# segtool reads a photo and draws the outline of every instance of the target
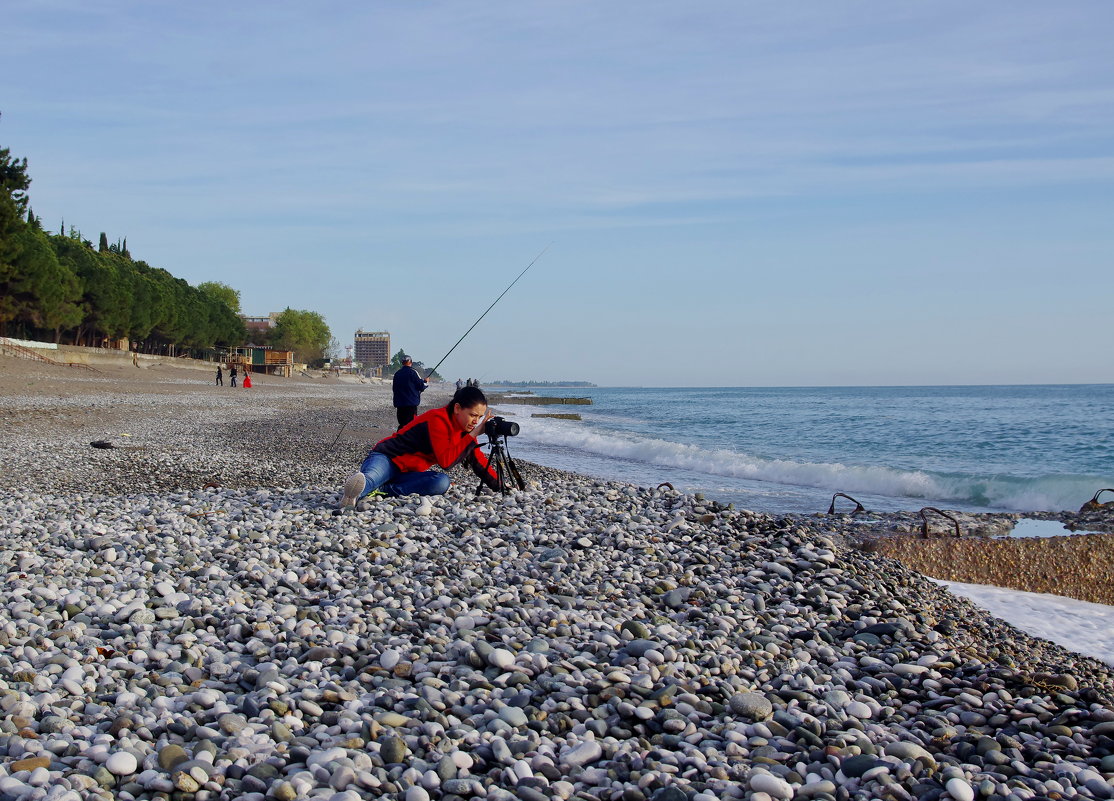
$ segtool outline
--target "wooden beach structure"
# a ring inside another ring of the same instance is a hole
[[[236,365],[245,371],[290,378],[293,372],[294,364],[294,351],[278,350],[265,346],[250,345],[236,348],[227,356],[228,365]]]

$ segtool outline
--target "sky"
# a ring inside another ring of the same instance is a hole
[[[443,364],[441,375],[483,380],[584,380],[611,386],[785,386],[1113,382],[1114,350],[1110,313],[1114,290],[1114,65],[1108,46],[1114,7],[1108,0],[785,3],[721,0],[690,4],[652,0],[508,2],[190,2],[19,0],[6,5],[0,63],[0,145],[29,160],[32,208],[49,230],[76,225],[88,239],[126,237],[131,254],[194,284],[217,280],[240,290],[243,312],[260,315],[290,307],[320,312],[343,346],[358,328],[390,331],[393,345],[432,367],[527,265],[544,254]]]

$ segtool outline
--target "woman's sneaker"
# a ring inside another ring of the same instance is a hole
[[[354,508],[357,501],[363,492],[366,486],[366,478],[363,473],[357,472],[349,476],[344,485],[342,497],[340,503],[340,510],[343,511],[349,508]]]

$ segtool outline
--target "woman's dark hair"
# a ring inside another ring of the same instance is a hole
[[[452,414],[455,405],[459,404],[461,408],[469,409],[474,407],[478,404],[482,404],[487,405],[488,401],[482,390],[477,387],[473,387],[465,386],[455,392],[454,396],[447,405],[446,409]]]

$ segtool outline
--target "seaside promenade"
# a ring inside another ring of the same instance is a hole
[[[0,558],[5,601],[0,615],[0,798],[273,799],[447,798],[702,801],[717,799],[1114,798],[1114,675],[1108,665],[1023,634],[891,559],[854,548],[824,519],[780,518],[733,509],[665,488],[637,487],[526,465],[528,489],[505,496],[478,495],[465,473],[444,497],[365,500],[354,514],[334,515],[339,485],[373,442],[395,430],[389,388],[327,379],[259,377],[251,389],[212,386],[212,376],[167,366],[106,368],[97,374],[0,357],[0,410],[5,452],[0,467]],[[447,400],[449,390],[434,385],[424,406]]]

